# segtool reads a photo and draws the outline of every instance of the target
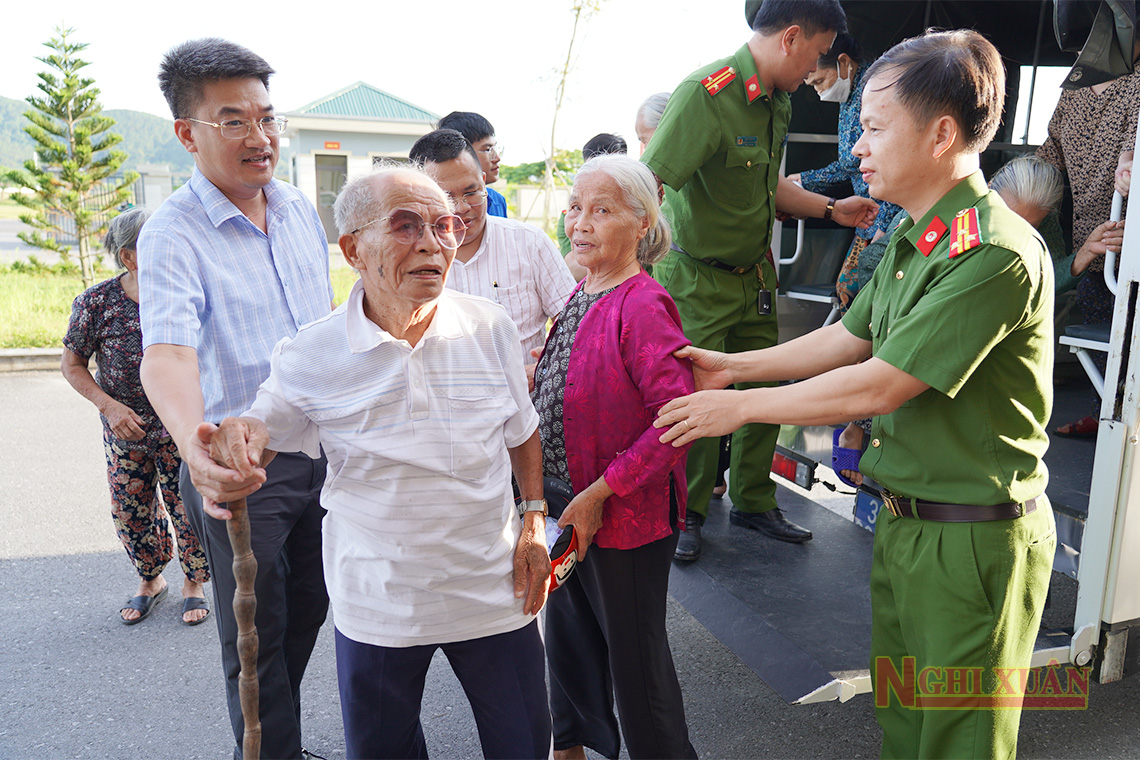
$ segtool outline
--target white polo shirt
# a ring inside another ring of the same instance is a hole
[[[323,526],[325,578],[338,631],[359,643],[397,647],[467,640],[517,630],[531,621],[513,592],[513,554],[522,528],[513,505],[508,448],[523,444],[537,428],[538,418],[529,398],[517,330],[502,308],[484,299],[444,290],[429,328],[415,347],[384,332],[363,314],[363,286],[358,280],[345,304],[276,345],[269,374],[248,414],[267,423],[272,450],[317,452],[318,443],[329,458],[321,504],[328,510]]]
[[[509,219],[488,216],[484,234],[479,249],[467,263],[455,259],[448,275],[447,286],[461,292],[484,297],[500,303],[517,325],[524,351],[524,361],[533,362],[529,351],[544,346],[546,322],[560,313],[576,284],[556,245],[542,230],[532,225]]]

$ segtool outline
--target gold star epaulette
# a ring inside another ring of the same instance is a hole
[[[707,77],[701,81],[702,85],[706,88],[711,95],[715,95],[736,78],[736,70],[730,66],[726,66]]]
[[[961,211],[956,215],[952,223],[951,239],[948,257],[953,258],[984,242],[981,236],[977,209],[972,207]]]

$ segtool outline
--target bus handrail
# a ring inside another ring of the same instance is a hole
[[[1105,282],[1109,291],[1115,296],[1118,291],[1118,283],[1116,273],[1116,264],[1117,252],[1108,249],[1105,256],[1104,273]],[[1110,215],[1110,221],[1117,222],[1121,220],[1123,208],[1123,197],[1119,191],[1114,192]]]
[[[797,226],[796,247],[791,257],[778,259],[777,266],[791,265],[797,261],[802,253],[805,234],[805,219],[798,219]]]

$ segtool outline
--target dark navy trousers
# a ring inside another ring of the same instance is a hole
[[[551,723],[546,689],[544,647],[536,620],[516,631],[461,642],[407,647],[384,647],[357,642],[336,631],[337,672],[348,758],[428,758],[420,714],[426,674],[436,649],[442,649],[469,700],[477,723],[484,758],[548,758],[551,745]]]

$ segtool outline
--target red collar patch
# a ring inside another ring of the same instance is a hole
[[[952,259],[958,255],[967,251],[983,242],[981,237],[977,209],[972,207],[959,212],[955,217],[952,223],[953,227],[950,244],[948,257]]]
[[[748,102],[752,102],[763,94],[757,76],[754,75],[745,80],[745,89]]]
[[[929,255],[945,234],[948,228],[939,217],[935,216],[923,232],[916,245],[925,257]]]

